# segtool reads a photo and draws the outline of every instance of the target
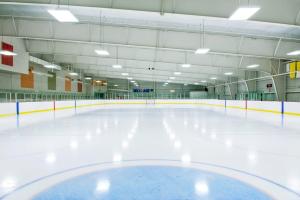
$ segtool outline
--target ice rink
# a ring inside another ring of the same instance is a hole
[[[255,188],[274,199],[300,200],[300,149],[299,117],[289,117],[276,114],[239,110],[190,106],[171,106],[142,105],[92,110],[88,109],[43,113],[4,118],[0,119],[1,130],[0,139],[0,199],[8,199],[23,200],[30,199],[40,192],[65,180],[92,172],[115,168],[145,166],[169,166],[191,169],[196,169],[221,175],[241,181]],[[207,193],[215,191],[210,189],[211,180],[202,180],[205,184],[204,188]]]

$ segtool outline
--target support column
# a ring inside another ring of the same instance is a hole
[[[217,88],[213,87],[208,87],[208,97],[211,98],[216,98],[216,94],[215,91],[216,93],[215,89]]]
[[[238,83],[231,83],[233,84],[229,84],[230,95],[232,100],[236,100],[237,99],[238,89]],[[238,80],[238,78],[234,77],[229,77],[228,80],[229,83],[233,82],[237,82]]]
[[[282,76],[277,76],[273,77],[273,84],[275,89],[277,102],[278,101],[286,101],[286,75],[280,75]],[[272,75],[276,75],[281,74],[286,72],[286,65],[277,60],[271,60],[270,64],[271,66],[271,73]]]
[[[247,81],[246,84],[246,85],[248,92],[256,92],[257,90],[257,80],[252,80],[254,81]],[[245,71],[245,80],[247,80],[253,79],[257,78],[257,71]]]
[[[219,86],[215,87],[215,92],[217,100],[218,99],[224,99],[225,97],[225,87],[228,87],[224,85]],[[224,84],[224,82],[216,82],[217,86],[219,84]]]

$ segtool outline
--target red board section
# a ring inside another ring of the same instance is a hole
[[[5,65],[12,66],[14,65],[13,60],[13,56],[1,55],[2,59],[2,64]],[[2,50],[10,51],[13,52],[13,46],[9,44],[2,42]]]

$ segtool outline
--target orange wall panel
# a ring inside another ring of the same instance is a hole
[[[66,76],[65,79],[65,91],[71,91],[71,87],[72,83],[71,78]]]
[[[34,89],[34,79],[33,68],[31,67],[28,72],[28,74],[21,74],[21,88],[25,88]]]

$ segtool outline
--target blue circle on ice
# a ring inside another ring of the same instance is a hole
[[[60,183],[38,194],[33,200],[200,200],[260,200],[269,200],[273,199],[258,189],[240,181],[226,176],[195,169],[175,167],[147,166],[140,167],[130,167],[111,169],[87,174],[70,179]]]

